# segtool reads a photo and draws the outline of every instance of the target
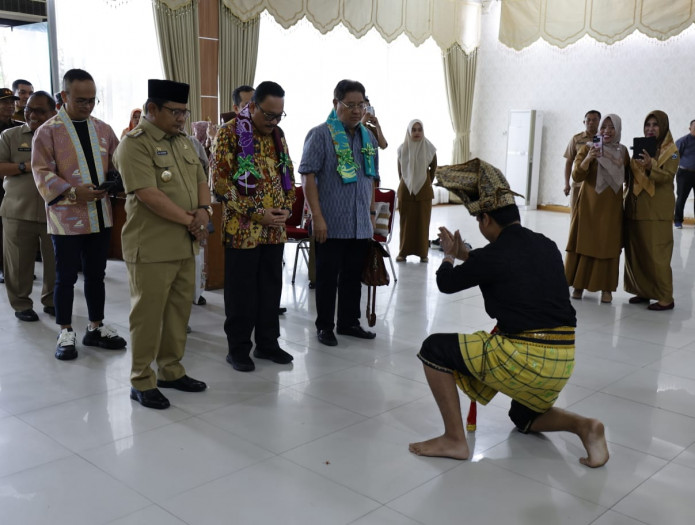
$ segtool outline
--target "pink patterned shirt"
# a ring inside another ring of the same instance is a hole
[[[74,186],[93,183],[78,138],[70,130],[69,117],[63,107],[60,112],[36,130],[32,144],[32,168],[35,182],[40,193],[46,203],[48,233],[55,235],[79,235],[99,232],[96,202],[80,203],[72,201],[61,195]],[[108,169],[113,169],[112,156],[118,144],[118,139],[109,125],[91,116],[88,121],[95,164],[97,168],[99,182],[104,182]],[[111,204],[108,197],[101,200],[105,227],[111,227],[113,223]]]

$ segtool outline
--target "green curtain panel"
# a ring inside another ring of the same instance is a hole
[[[467,55],[458,44],[454,44],[443,55],[443,60],[450,116],[455,135],[452,159],[454,164],[466,162],[470,159],[470,132],[475,83],[477,56],[477,49]]]
[[[258,43],[260,24],[260,16],[256,17],[244,22],[234,15],[227,7],[220,3],[219,22],[219,108],[221,113],[232,111],[233,103],[232,92],[239,85],[253,85],[257,63]]]
[[[155,27],[159,43],[165,77],[169,80],[188,83],[190,85],[189,104],[191,112],[190,122],[201,120],[201,106],[200,102],[201,82],[199,65],[200,61],[198,19],[198,0],[193,0],[186,2],[179,0],[153,0],[153,6],[155,21]]]

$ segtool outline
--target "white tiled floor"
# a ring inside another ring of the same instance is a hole
[[[398,282],[377,292],[377,340],[365,342],[339,336],[339,347],[326,348],[317,342],[313,325],[315,309],[304,266],[299,269],[296,285],[290,285],[291,266],[286,267],[283,303],[289,310],[281,320],[281,345],[296,357],[291,367],[258,362],[254,374],[236,373],[225,361],[222,292],[206,292],[207,306],[194,306],[185,364],[191,376],[207,381],[210,390],[196,395],[166,390],[173,407],[161,412],[142,408],[128,399],[129,352],[82,349],[76,362],[60,362],[52,358],[57,327],[42,313],[40,323],[21,323],[14,318],[3,291],[0,297],[0,522],[11,524],[272,524],[500,524],[691,525],[695,520],[695,325],[692,321],[695,267],[694,228],[674,230],[675,311],[650,313],[643,306],[627,304],[628,295],[618,290],[611,305],[601,305],[595,293],[573,303],[579,316],[576,371],[557,405],[601,418],[606,423],[611,459],[603,469],[589,470],[577,463],[582,446],[574,435],[524,436],[515,431],[506,414],[508,400],[500,396],[478,411],[478,432],[469,436],[474,456],[466,462],[412,456],[407,443],[440,434],[442,424],[415,354],[426,334],[491,328],[478,288],[450,296],[439,294],[433,277],[443,254],[432,250],[429,265],[413,261],[397,265]],[[124,264],[110,260],[107,273],[107,319],[128,339],[128,287]],[[440,224],[459,228],[475,247],[484,242],[464,208],[452,206],[434,208],[431,238]],[[551,237],[564,249],[569,216],[550,212],[524,212],[524,224]],[[81,290],[76,291],[75,324],[82,333],[87,319]],[[295,248],[288,244],[286,260],[292,262]]]

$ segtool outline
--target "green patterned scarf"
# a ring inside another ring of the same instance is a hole
[[[349,143],[345,129],[342,123],[338,118],[334,108],[330,114],[326,122],[330,131],[338,160],[338,165],[337,170],[344,184],[356,182],[357,178],[356,171],[359,167],[353,156],[352,150]],[[363,147],[360,152],[363,154],[365,175],[371,177],[375,178],[376,174],[374,158],[377,153],[372,144],[369,131],[360,123],[358,127],[361,133]]]

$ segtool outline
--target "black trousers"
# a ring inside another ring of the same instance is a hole
[[[104,320],[105,294],[104,280],[111,235],[111,228],[106,228],[98,233],[75,235],[51,235],[55,254],[56,278],[54,292],[54,303],[56,311],[56,324],[63,326],[72,325],[72,316],[74,296],[74,286],[77,281],[79,271],[83,271],[84,283],[84,294],[87,305],[89,320],[93,322]]]
[[[674,216],[674,222],[683,222],[684,210],[686,202],[690,193],[695,187],[695,171],[686,170],[679,168],[676,174],[677,192],[677,197]]]
[[[328,239],[323,243],[316,243],[316,306],[317,312],[316,327],[320,330],[333,330],[335,325],[336,292],[338,301],[337,324],[339,329],[359,325],[361,292],[361,275],[368,248],[368,239]]]
[[[229,353],[236,356],[247,356],[253,346],[251,336],[255,328],[255,341],[257,348],[271,352],[279,348],[278,339],[280,334],[278,311],[280,304],[282,289],[282,264],[284,244],[260,245],[252,249],[225,248],[225,272],[224,295],[226,320],[223,326],[227,337]]]

